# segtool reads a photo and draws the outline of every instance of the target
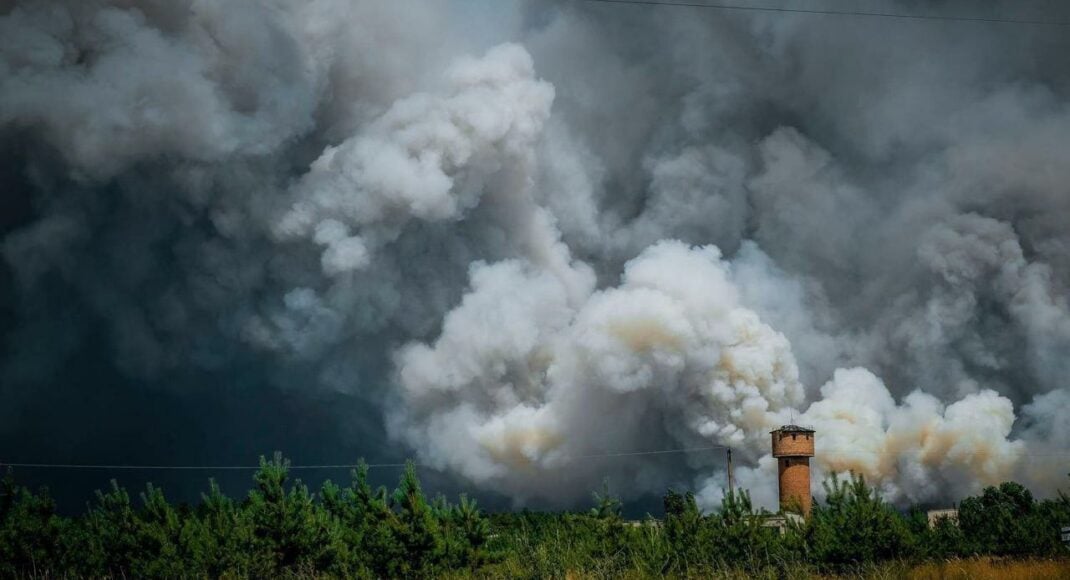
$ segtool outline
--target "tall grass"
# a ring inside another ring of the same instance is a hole
[[[971,559],[958,559],[920,564],[910,569],[907,577],[914,580],[961,579],[996,580],[1016,580],[1039,579],[1070,578],[1070,561],[1037,559],[1025,560],[1006,560],[990,558],[975,558]]]
[[[980,557],[914,564],[902,560],[862,566],[854,571],[838,575],[821,574],[809,565],[802,563],[750,571],[730,568],[697,568],[684,573],[660,574],[639,568],[621,568],[612,564],[589,562],[577,568],[546,568],[539,570],[524,568],[518,560],[508,560],[479,572],[459,572],[446,577],[458,580],[469,579],[558,578],[564,580],[596,580],[621,578],[627,580],[640,580],[657,578],[732,580],[766,579],[771,580],[891,580],[895,579],[922,580],[1030,580],[1070,578],[1070,561],[1041,559],[1007,560]]]

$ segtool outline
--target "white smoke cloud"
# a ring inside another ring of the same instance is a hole
[[[803,421],[821,428],[820,452],[814,461],[818,478],[827,473],[849,471],[863,475],[882,490],[887,498],[898,503],[931,501],[940,498],[947,486],[974,493],[984,486],[1012,479],[1024,448],[1023,442],[1009,438],[1015,418],[1011,401],[990,390],[975,393],[949,404],[921,391],[910,392],[898,405],[881,381],[866,369],[838,369],[832,380],[821,388],[821,398],[810,406],[803,416]]]
[[[925,392],[914,391],[897,403],[880,379],[864,368],[837,369],[832,380],[821,387],[819,398],[798,418],[799,422],[817,429],[814,457],[811,461],[813,492],[819,498],[825,494],[820,482],[832,473],[861,475],[889,501],[902,506],[919,503],[932,503],[944,500],[948,489],[955,489],[957,494],[978,493],[982,487],[1031,475],[1019,471],[1024,463],[1028,443],[1010,436],[1015,417],[1010,400],[989,390],[969,395],[948,405]],[[750,491],[757,504],[773,509],[777,506],[776,459],[767,453],[752,466],[746,465],[737,471],[737,485]],[[718,504],[725,486],[722,473],[699,483],[699,499],[710,508]]]
[[[626,264],[619,286],[598,290],[588,286],[584,299],[576,304],[556,278],[515,260],[474,267],[470,291],[460,305],[446,317],[441,336],[431,344],[412,343],[399,353],[398,363],[403,405],[391,422],[396,433],[416,448],[422,460],[524,497],[583,493],[593,481],[573,481],[568,491],[547,487],[543,479],[532,480],[532,472],[555,474],[575,470],[578,456],[663,445],[692,446],[712,443],[739,446],[756,458],[767,443],[765,434],[804,399],[795,362],[786,339],[739,305],[738,293],[716,247],[692,248],[678,242],[661,242]],[[653,490],[665,478],[649,478]]]
[[[394,103],[389,110],[355,136],[325,150],[294,192],[295,202],[276,227],[276,233],[282,240],[308,236],[324,247],[323,262],[325,273],[336,274],[368,265],[367,242],[358,234],[367,229],[378,243],[392,239],[408,218],[436,221],[455,219],[477,204],[485,183],[504,165],[530,163],[531,151],[549,114],[554,92],[551,85],[534,79],[533,61],[526,51],[517,45],[500,45],[479,59],[462,59],[446,71],[444,95],[412,95]]]

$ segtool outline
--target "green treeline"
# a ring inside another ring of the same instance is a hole
[[[212,483],[197,506],[171,505],[160,489],[150,486],[135,499],[117,484],[97,495],[80,518],[59,517],[47,492],[34,492],[15,483],[9,473],[0,486],[0,577],[328,577],[385,578],[442,576],[559,577],[569,574],[616,577],[746,575],[781,577],[813,573],[855,571],[883,561],[914,562],[980,555],[1021,558],[1067,556],[1058,529],[1070,523],[1070,499],[1062,494],[1055,500],[1036,501],[1027,488],[1008,482],[960,502],[958,525],[944,519],[930,529],[924,512],[915,510],[902,514],[883,501],[861,478],[825,482],[826,498],[805,522],[789,522],[783,531],[766,525],[768,514],[754,509],[746,492],[727,496],[716,513],[702,514],[690,493],[667,492],[664,519],[624,522],[618,501],[607,493],[595,494],[595,507],[586,513],[517,512],[485,515],[463,495],[457,503],[425,497],[412,464],[405,469],[394,491],[369,486],[366,467],[355,470],[346,488],[327,481],[317,493],[288,478],[288,462],[277,455],[254,473],[254,487],[241,502],[227,497]]]

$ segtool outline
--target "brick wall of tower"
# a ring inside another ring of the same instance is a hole
[[[774,457],[791,456],[814,456],[814,433],[803,432],[781,431],[779,430],[772,432],[772,453]]]
[[[802,508],[802,513],[808,516],[811,508],[810,471],[809,457],[782,457],[778,459],[778,471],[780,506],[782,510],[794,505]]]

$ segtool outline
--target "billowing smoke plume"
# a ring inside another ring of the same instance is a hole
[[[626,264],[620,285],[596,291],[590,286],[580,301],[570,300],[569,288],[552,275],[516,260],[472,267],[472,290],[446,318],[442,333],[432,345],[413,344],[400,351],[398,365],[404,404],[394,426],[422,455],[422,459],[477,480],[490,480],[515,494],[562,493],[531,472],[558,471],[575,483],[576,457],[644,448],[652,441],[673,441],[692,448],[716,442],[756,451],[766,443],[768,429],[786,417],[785,409],[803,402],[803,391],[787,339],[742,306],[716,247],[690,248],[678,242],[661,242]],[[665,485],[667,480],[654,469],[633,463],[612,469],[629,469],[646,489]]]
[[[605,454],[729,445],[738,451],[740,481],[768,506],[776,497],[767,431],[789,421],[818,429],[817,473],[862,472],[896,503],[943,501],[1013,477],[1051,494],[1066,478],[1056,459],[1070,444],[1070,358],[1070,204],[1068,40],[1058,27],[863,19],[571,2],[279,1],[46,0],[0,2],[0,176],[10,192],[1,208],[5,348],[2,365],[0,449],[9,453],[34,428],[63,432],[67,426],[20,419],[24,410],[68,403],[72,375],[84,400],[118,377],[134,392],[165,392],[211,405],[211,390],[278,390],[307,403],[334,396],[337,437],[363,437],[353,448],[395,446],[459,481],[524,501],[574,502],[607,476],[629,496],[686,485],[712,504],[723,488],[723,461],[718,451],[602,458]],[[998,8],[1005,18],[1017,3],[888,2],[888,11],[958,14]]]

